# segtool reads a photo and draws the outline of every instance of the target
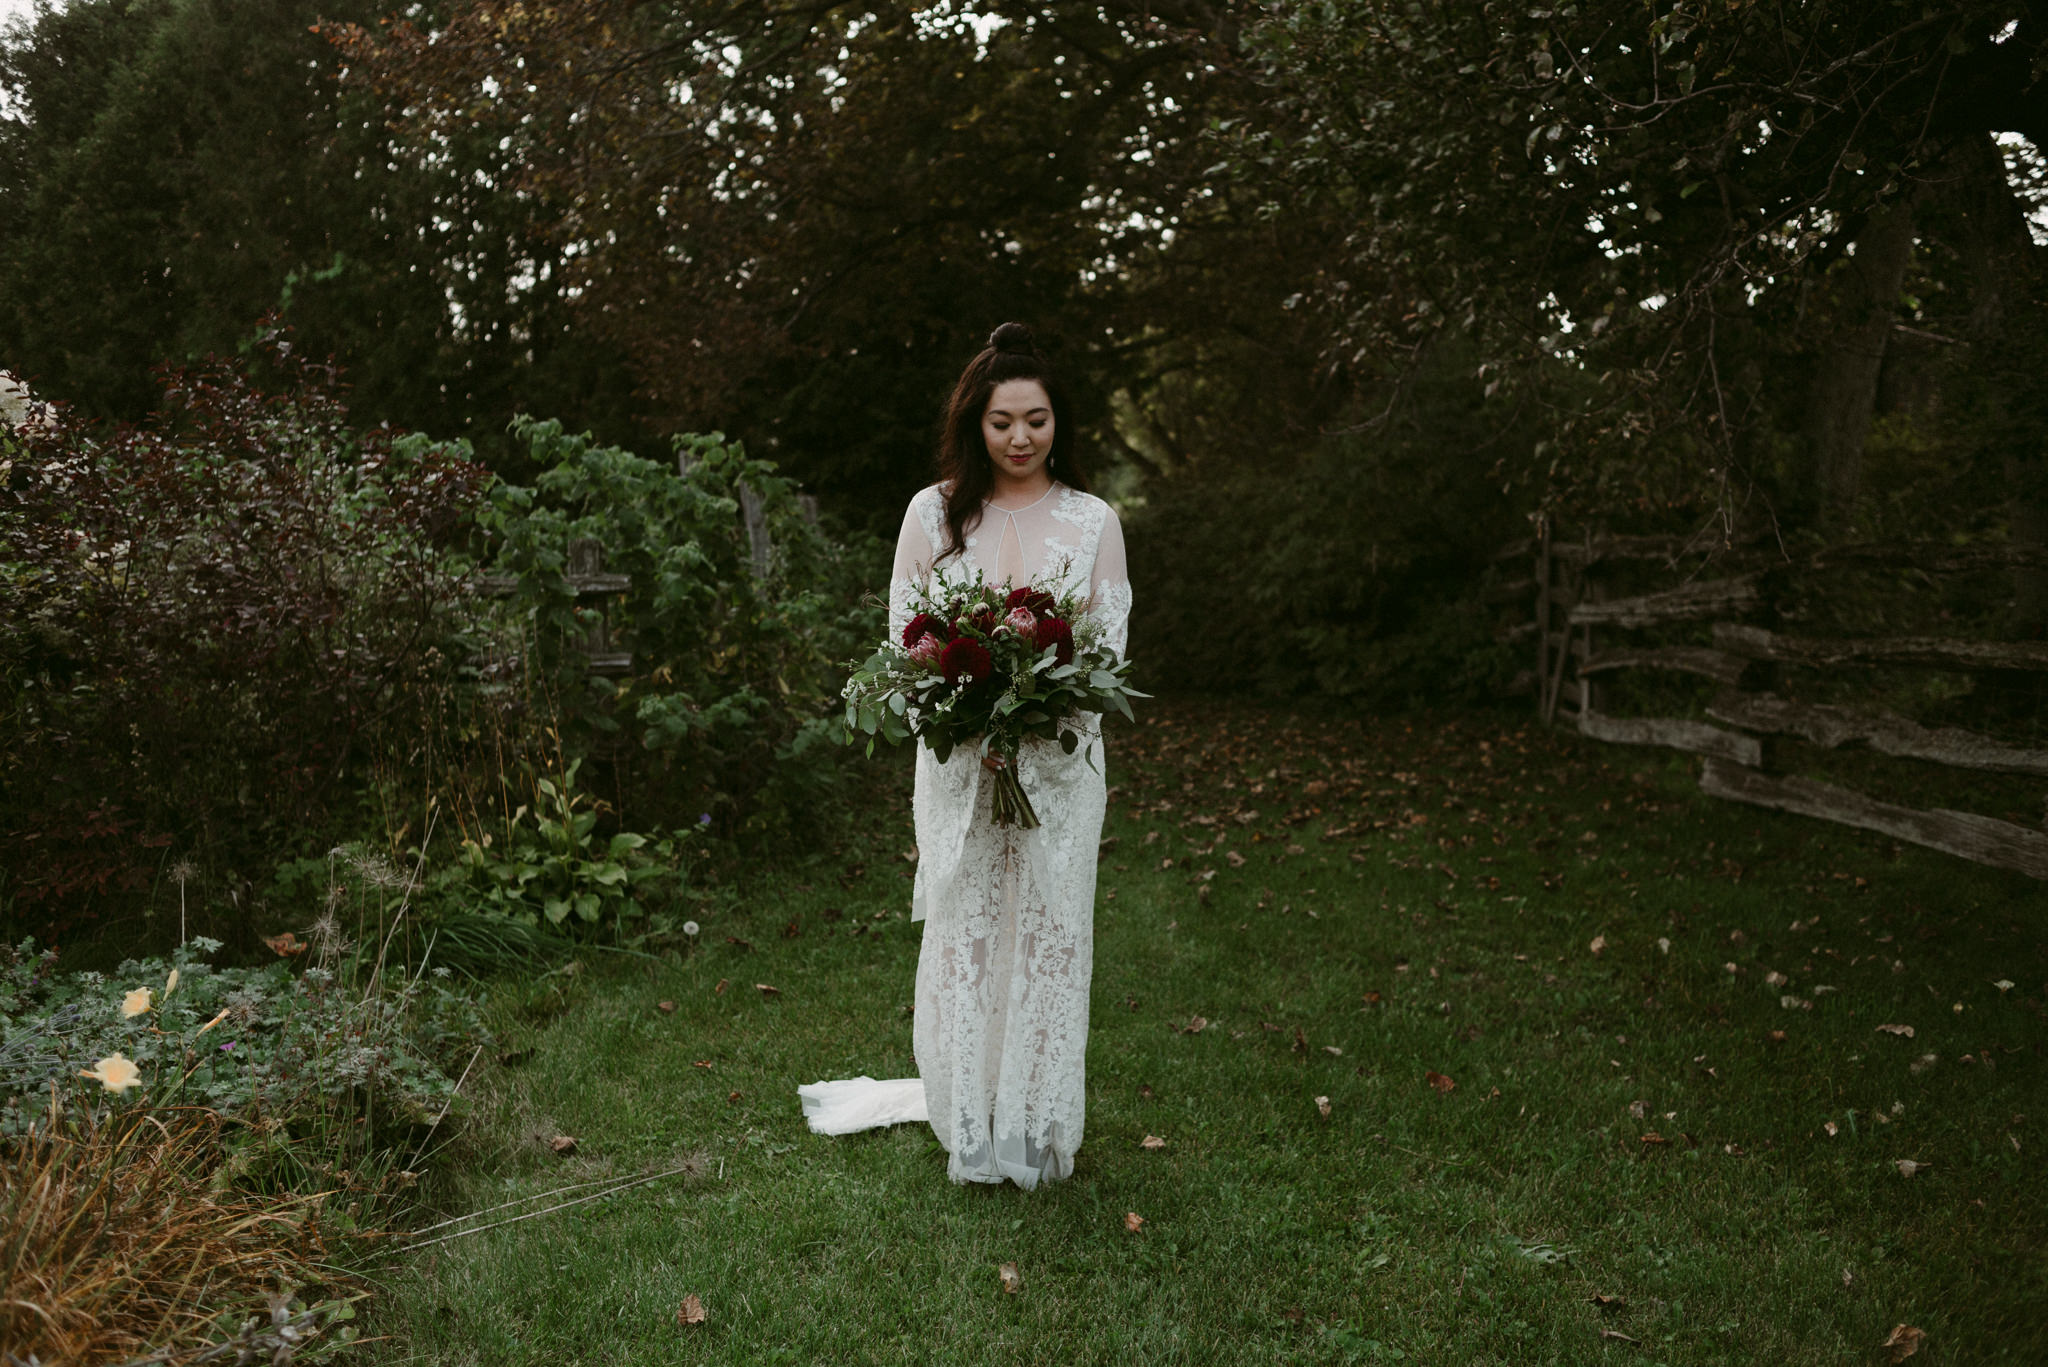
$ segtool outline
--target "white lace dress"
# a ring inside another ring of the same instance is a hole
[[[1068,1176],[1083,1136],[1084,1076],[1098,842],[1106,801],[1105,761],[1098,719],[1086,717],[1073,755],[1048,742],[1028,741],[1019,756],[1019,776],[1043,824],[1030,832],[991,824],[991,779],[974,750],[964,747],[943,764],[918,745],[913,808],[919,856],[911,916],[925,924],[916,981],[913,1040],[920,1078],[877,1082],[866,1077],[799,1088],[812,1129],[831,1134],[926,1118],[949,1155],[948,1175],[956,1182],[1012,1180],[1023,1187]],[[969,579],[978,569],[987,580],[1082,594],[1112,650],[1124,653],[1131,596],[1119,520],[1103,500],[1056,483],[1039,502],[1013,511],[987,506],[962,555],[934,565],[947,541],[943,499],[936,485],[915,495],[905,516],[892,577],[890,631],[897,638],[909,619],[912,587],[935,572],[943,583]]]

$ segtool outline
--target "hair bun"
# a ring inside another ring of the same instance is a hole
[[[1007,322],[998,326],[990,335],[988,345],[991,350],[1001,353],[1032,355],[1038,351],[1029,327],[1019,323]]]

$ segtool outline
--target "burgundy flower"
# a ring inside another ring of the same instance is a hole
[[[967,621],[975,629],[985,634],[993,631],[999,619],[996,609],[989,604],[983,603],[975,606],[967,615]]]
[[[1056,663],[1063,666],[1072,662],[1075,652],[1071,626],[1064,619],[1047,616],[1040,618],[1036,624],[1034,635],[1036,648],[1041,651],[1050,646],[1056,647]]]
[[[937,634],[942,641],[947,637],[944,620],[929,613],[920,612],[911,619],[904,630],[902,637],[902,644],[906,649],[916,645],[919,640],[927,634]]]
[[[959,684],[963,678],[970,682],[977,682],[989,676],[992,670],[992,660],[988,651],[978,642],[970,638],[962,637],[951,642],[944,649],[939,658],[939,668],[949,684]]]
[[[1036,617],[1042,617],[1053,612],[1057,603],[1050,593],[1027,586],[1011,590],[1005,602],[1005,607],[1012,610],[1023,606]]]

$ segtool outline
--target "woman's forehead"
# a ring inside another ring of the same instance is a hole
[[[1049,396],[1041,383],[1035,380],[1020,379],[1001,382],[995,387],[991,394],[986,411],[993,412],[1000,411],[1009,413],[1028,412],[1039,409],[1051,409]]]

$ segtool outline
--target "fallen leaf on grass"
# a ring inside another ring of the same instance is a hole
[[[765,997],[780,996],[780,989],[771,985],[763,983],[757,983],[753,986]]]
[[[577,1140],[565,1135],[556,1135],[550,1139],[549,1146],[554,1153],[561,1156],[568,1156],[574,1154],[577,1148]]]
[[[1604,935],[1596,935],[1590,943],[1589,948],[1590,952],[1596,956],[1601,954],[1607,946],[1607,941]]]
[[[713,1067],[713,1060],[693,1060],[693,1066],[698,1068],[709,1069]]]
[[[693,1292],[683,1297],[676,1313],[676,1321],[679,1326],[685,1327],[704,1323],[707,1318],[707,1312],[699,1296]]]
[[[1184,1033],[1198,1033],[1205,1029],[1209,1023],[1206,1018],[1197,1015],[1192,1017],[1184,1028]]]
[[[1425,1073],[1425,1082],[1440,1093],[1447,1094],[1455,1089],[1457,1085],[1453,1079],[1436,1071],[1430,1070]]]
[[[1889,1351],[1889,1363],[1896,1364],[1917,1353],[1926,1337],[1925,1332],[1909,1325],[1901,1324],[1895,1326],[1885,1342],[1879,1346]]]
[[[1016,1262],[1005,1262],[1000,1265],[998,1270],[1001,1287],[1004,1293],[1014,1295],[1022,1292],[1023,1284]]]
[[[1917,1075],[1934,1066],[1938,1061],[1938,1056],[1932,1053],[1928,1053],[1921,1056],[1909,1065],[1909,1072]]]
[[[1775,1029],[1767,1032],[1767,1040],[1772,1043],[1782,1044],[1786,1042],[1787,1036],[1786,1032],[1781,1029]]]
[[[1163,1138],[1155,1135],[1147,1134],[1141,1139],[1140,1148],[1147,1150],[1156,1150],[1166,1148],[1167,1141]]]
[[[1368,1005],[1376,1005],[1381,1003],[1382,999],[1382,994],[1377,991],[1367,991],[1363,997],[1363,1001]]]
[[[2003,979],[1994,981],[1992,985],[2002,993],[2008,992],[2013,988],[2014,984],[2011,980]]]
[[[1327,1119],[1332,1113],[1332,1108],[1329,1097],[1325,1095],[1315,1097],[1315,1104],[1320,1116]]]
[[[1127,1212],[1123,1219],[1123,1224],[1127,1231],[1135,1233],[1146,1223],[1146,1219],[1135,1212]]]
[[[1325,1052],[1333,1056],[1342,1056],[1343,1050],[1337,1046],[1330,1045],[1323,1047]]]
[[[1142,1099],[1151,1099],[1154,1095],[1154,1089],[1148,1084],[1143,1084],[1139,1089],[1139,1094]]]
[[[1780,1002],[1782,1008],[1812,1010],[1814,1005],[1810,999],[1803,999],[1791,994],[1781,995]]]
[[[1839,1128],[1836,1122],[1831,1120],[1823,1123],[1823,1128],[1829,1137],[1835,1137],[1838,1133]]]
[[[1876,1025],[1876,1031],[1890,1034],[1908,1039],[1915,1038],[1915,1027],[1908,1025],[1887,1023]]]
[[[722,995],[727,989],[729,985],[729,980],[721,978],[714,988],[714,995]]]
[[[1612,1296],[1596,1293],[1589,1298],[1590,1303],[1600,1310],[1606,1310],[1618,1308],[1626,1305],[1626,1298],[1618,1295]]]
[[[657,1009],[664,1014],[673,1014],[677,1008],[677,1004],[672,1000],[664,1000],[657,1003]]]
[[[1631,1102],[1628,1109],[1632,1117],[1639,1120],[1647,1118],[1647,1106],[1645,1102],[1639,1099]]]
[[[742,1096],[741,1092],[737,1090],[731,1090],[728,1095],[728,1102],[736,1102],[740,1100]]]
[[[1640,1136],[1641,1144],[1656,1146],[1667,1145],[1671,1142],[1657,1131],[1650,1131]]]
[[[1906,1159],[1894,1160],[1895,1166],[1903,1177],[1912,1178],[1918,1171],[1931,1167],[1929,1163]]]
[[[1617,1340],[1633,1344],[1640,1341],[1620,1331],[1609,1328],[1602,1327],[1599,1332],[1600,1338],[1607,1340]]]
[[[1766,985],[1773,988],[1783,987],[1789,984],[1790,980],[1787,976],[1774,970],[1767,972],[1765,979]]]

